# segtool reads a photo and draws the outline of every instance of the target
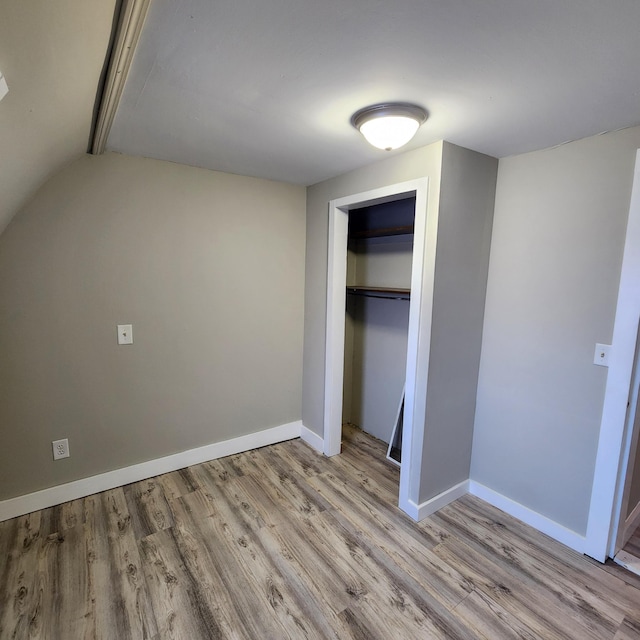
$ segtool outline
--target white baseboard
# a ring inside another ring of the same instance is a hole
[[[300,435],[301,439],[307,443],[313,448],[323,454],[324,448],[324,442],[323,438],[318,435],[303,425],[302,424]]]
[[[0,502],[0,522],[21,515],[131,483],[207,461],[299,437],[302,429],[301,420],[271,428],[259,432],[204,446],[82,479],[6,500]]]
[[[473,480],[467,480],[456,485],[419,505],[410,500],[399,505],[409,516],[418,521],[434,513],[445,506],[468,493],[479,498],[530,526],[580,553],[584,553],[586,538],[552,520]]]
[[[640,502],[639,502],[624,522],[624,527],[622,541],[623,539],[621,546],[624,546],[638,527],[640,526]]]
[[[586,545],[586,538],[579,534],[517,502],[475,481],[469,480],[469,493],[481,499],[554,539],[580,553],[584,553]]]
[[[422,503],[418,505],[410,499],[400,503],[399,507],[415,520],[419,521],[427,517],[447,505],[468,493],[469,480],[466,480],[458,484]]]

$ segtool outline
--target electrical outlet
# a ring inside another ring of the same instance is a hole
[[[64,458],[70,457],[70,455],[68,439],[60,439],[52,442],[53,454],[53,459],[58,460]]]

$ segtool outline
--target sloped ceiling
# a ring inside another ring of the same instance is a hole
[[[0,5],[0,68],[8,83],[9,93],[0,103],[0,233],[13,216],[40,185],[65,164],[86,152],[89,142],[93,112],[100,77],[108,47],[114,16],[116,0],[1,0]]]
[[[336,0],[153,0],[107,147],[115,151],[153,157],[235,173],[310,184],[379,159],[387,152],[370,149],[348,122],[353,112],[366,105],[393,100],[415,102],[427,108],[431,115],[408,149],[444,139],[500,158],[640,123],[640,1],[628,0]]]
[[[638,36],[640,2],[634,0],[397,0],[388,3],[379,0],[153,0],[107,146],[111,150],[199,166],[212,169],[308,185],[380,159],[387,153],[370,148],[348,122],[353,112],[366,105],[391,100],[413,101],[427,108],[431,115],[408,149],[443,139],[498,157],[551,146],[606,131],[640,124],[640,48]],[[0,232],[42,182],[88,149],[97,92],[113,24],[116,0],[5,0],[0,3],[0,67],[11,89],[0,105]]]

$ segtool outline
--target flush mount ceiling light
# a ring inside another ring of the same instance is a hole
[[[352,125],[359,130],[368,142],[379,149],[388,150],[396,149],[408,143],[413,137],[422,123],[427,119],[427,112],[422,108],[416,105],[405,103],[383,103],[364,108],[356,112],[351,119]]]

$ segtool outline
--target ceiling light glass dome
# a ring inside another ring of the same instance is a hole
[[[390,150],[402,147],[412,139],[420,126],[427,118],[427,114],[424,109],[416,105],[405,103],[385,103],[367,107],[356,112],[351,119],[352,125],[359,130],[368,142],[379,149]]]

